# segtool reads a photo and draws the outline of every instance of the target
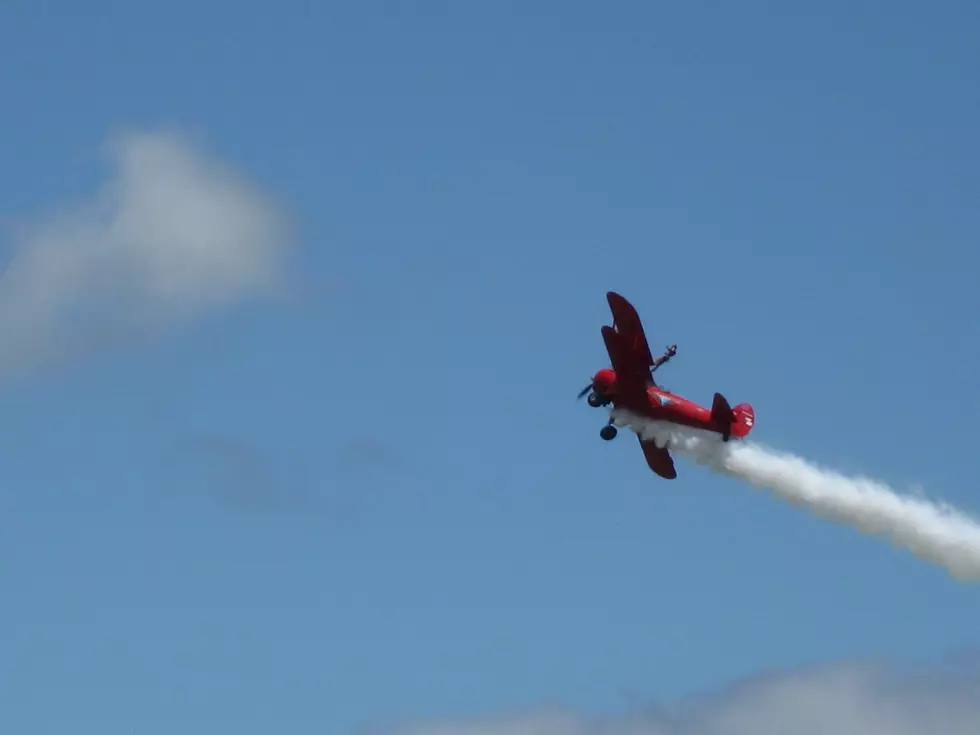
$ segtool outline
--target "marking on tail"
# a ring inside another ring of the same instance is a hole
[[[755,415],[753,407],[747,403],[741,403],[733,409],[735,416],[735,421],[732,427],[732,434],[741,438],[747,436],[753,428],[755,423]]]
[[[715,393],[711,410],[711,418],[721,429],[724,436],[731,436],[742,438],[750,433],[755,423],[754,409],[749,403],[741,403],[733,409],[725,397],[719,393]]]

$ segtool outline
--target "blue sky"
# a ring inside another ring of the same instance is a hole
[[[288,3],[52,3],[9,3],[0,12],[0,79],[4,101],[0,188],[5,251],[17,253],[16,228],[91,198],[111,174],[100,149],[121,130],[180,130],[266,192],[288,218],[290,286],[284,298],[252,299],[36,366],[5,381],[0,407],[4,476],[0,522],[0,729],[21,733],[347,733],[366,723],[466,717],[556,701],[584,714],[618,711],[638,697],[660,701],[720,687],[758,672],[885,656],[912,663],[975,650],[980,596],[915,558],[681,461],[672,484],[650,474],[634,441],[601,442],[601,416],[574,395],[606,360],[598,328],[609,320],[603,293],[615,288],[638,306],[654,350],[676,341],[679,352],[660,378],[667,387],[705,403],[716,389],[757,409],[756,439],[845,471],[867,473],[906,491],[917,486],[980,515],[975,478],[979,212],[976,6],[965,2],[871,4],[681,3]],[[180,226],[180,207],[161,226]]]

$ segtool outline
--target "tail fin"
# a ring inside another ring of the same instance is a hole
[[[730,435],[740,438],[747,436],[753,428],[755,421],[754,410],[750,404],[746,403],[739,404],[733,409],[723,395],[715,392],[711,410],[711,417],[726,438]]]
[[[732,424],[735,420],[735,415],[726,398],[722,394],[715,392],[711,409],[711,419],[721,427],[726,427]]]

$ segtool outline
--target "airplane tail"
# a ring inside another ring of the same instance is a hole
[[[732,409],[736,417],[735,422],[732,426],[732,435],[742,439],[749,434],[754,426],[755,422],[755,416],[753,407],[748,403],[741,403]]]
[[[754,426],[755,420],[754,410],[749,403],[741,403],[733,409],[725,397],[719,393],[715,393],[711,410],[711,419],[719,426],[723,433],[728,432],[731,436],[742,438],[748,435]]]

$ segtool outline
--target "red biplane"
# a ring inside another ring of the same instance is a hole
[[[661,358],[653,359],[638,313],[627,300],[615,292],[607,292],[607,300],[613,316],[614,326],[602,326],[602,334],[612,367],[599,370],[588,385],[579,394],[580,398],[591,391],[587,402],[594,407],[613,405],[648,419],[664,421],[721,434],[725,442],[732,437],[743,438],[749,434],[755,422],[754,409],[745,402],[732,408],[723,395],[716,392],[710,410],[657,386],[652,373],[676,353],[676,345],[671,346]],[[652,441],[639,439],[648,466],[664,479],[675,479],[677,475],[672,458],[667,448],[660,448]],[[600,432],[601,438],[608,441],[618,434],[611,418]]]

